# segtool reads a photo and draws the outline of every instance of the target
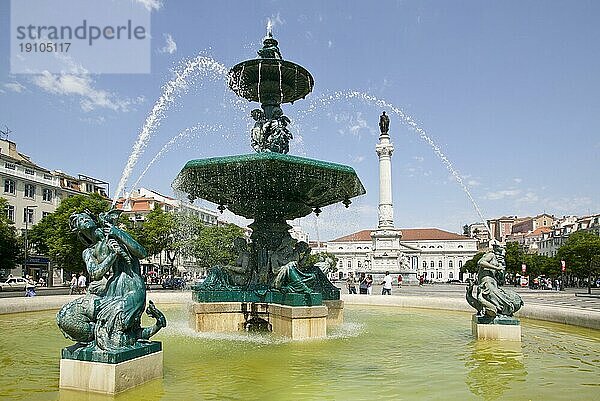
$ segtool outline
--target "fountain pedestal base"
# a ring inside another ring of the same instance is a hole
[[[190,327],[198,332],[235,332],[248,330],[250,323],[259,319],[264,321],[269,330],[275,334],[295,340],[326,337],[328,318],[328,308],[324,306],[292,306],[270,303],[218,302],[194,303],[190,308]]]
[[[118,363],[108,363],[87,361],[71,359],[60,359],[60,375],[59,388],[66,389],[114,395],[163,376],[163,351],[153,353]]]
[[[490,322],[485,323],[481,321],[483,319],[475,314],[472,317],[472,330],[473,336],[477,339],[492,340],[521,341],[521,326],[519,320],[515,318],[497,318]]]

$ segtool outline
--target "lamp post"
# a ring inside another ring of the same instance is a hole
[[[560,287],[560,291],[564,291],[564,273],[566,270],[566,264],[565,260],[561,260],[561,274]]]
[[[26,206],[24,211],[25,215],[24,219],[25,221],[25,227],[24,248],[25,246],[24,254],[23,275],[29,274],[27,272],[28,249],[28,232],[29,214],[29,210],[37,207],[37,205],[32,205],[30,206]]]

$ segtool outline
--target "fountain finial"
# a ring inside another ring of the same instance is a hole
[[[282,59],[282,56],[278,47],[278,42],[275,38],[274,40],[271,29],[268,24],[267,30],[267,34],[263,40],[263,47],[257,51],[258,55],[262,58]]]

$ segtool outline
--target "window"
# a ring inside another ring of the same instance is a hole
[[[352,268],[352,264],[351,260],[348,260],[347,263],[347,268],[350,268],[348,269]]]
[[[5,179],[4,184],[4,192],[6,193],[15,194],[15,183],[14,181],[9,179]]]
[[[14,170],[16,169],[16,165],[13,163],[6,162],[5,164],[5,168],[7,169]]]
[[[48,174],[44,174],[43,177],[43,178],[48,180],[52,180],[52,175]]]
[[[24,223],[33,224],[33,222],[34,210],[31,208],[24,208],[24,217],[23,221]]]
[[[448,275],[449,279],[453,279],[453,272],[449,272],[449,277]]]
[[[363,266],[362,265],[361,261],[358,261],[358,265],[357,265],[359,269]]]
[[[43,191],[43,200],[49,202],[51,202],[53,197],[53,191],[50,189],[44,188]]]
[[[94,189],[92,184],[86,183],[86,192],[93,192],[93,188]]]
[[[427,267],[427,262],[425,261],[424,260],[422,264],[424,269],[425,268]]]
[[[35,196],[35,186],[31,184],[25,184],[24,196],[30,198],[34,198]]]
[[[432,267],[432,269],[435,265],[434,261],[432,260],[430,263],[430,267]]]
[[[42,218],[44,218],[51,214],[50,212],[45,211],[43,212],[42,213]]]
[[[463,248],[463,245],[458,245],[459,250],[461,248]]]
[[[451,269],[453,266],[453,262],[451,259],[448,263],[448,265]]]
[[[441,268],[443,267],[443,262],[440,260],[438,264],[438,267]]]
[[[27,168],[26,167],[24,171],[25,173],[26,174],[31,175],[35,175],[35,171],[31,169]]]
[[[463,264],[463,261],[461,260],[459,260],[458,264],[459,268],[462,268]]]
[[[6,208],[6,214],[8,219],[12,222],[16,221],[15,220],[15,207],[12,205],[7,205]]]
[[[438,271],[437,279],[438,277],[438,279],[442,279],[443,273],[440,271]]]

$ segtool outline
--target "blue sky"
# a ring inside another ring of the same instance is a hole
[[[290,153],[354,166],[368,193],[345,210],[342,205],[326,208],[317,220],[311,216],[296,222],[316,238],[316,226],[321,240],[376,226],[378,195],[376,144],[378,117],[383,108],[357,99],[323,100],[335,92],[359,91],[387,101],[408,115],[434,140],[458,171],[487,218],[510,214],[534,215],[545,211],[556,215],[597,213],[600,209],[598,174],[600,163],[600,24],[600,3],[596,1],[379,1],[256,1],[144,1],[151,9],[151,74],[73,74],[41,76],[10,74],[8,34],[0,39],[0,126],[8,126],[19,150],[44,167],[93,176],[109,181],[113,193],[138,134],[163,87],[186,60],[203,53],[229,68],[240,61],[255,57],[265,31],[266,20],[271,17],[283,56],[306,67],[315,77],[315,90],[307,99],[282,107],[295,124]],[[143,169],[168,141],[186,128],[202,124],[191,137],[178,142],[151,167],[139,184],[171,195],[170,184],[187,160],[211,156],[250,153],[248,127],[252,121],[248,112],[257,105],[237,101],[220,77],[199,75],[180,91],[152,136],[127,185],[129,190]],[[393,158],[395,220],[398,227],[437,227],[459,233],[463,224],[480,220],[466,195],[426,142],[395,114],[391,114],[391,135],[396,149]],[[0,27],[9,30],[9,1],[0,2]]]

